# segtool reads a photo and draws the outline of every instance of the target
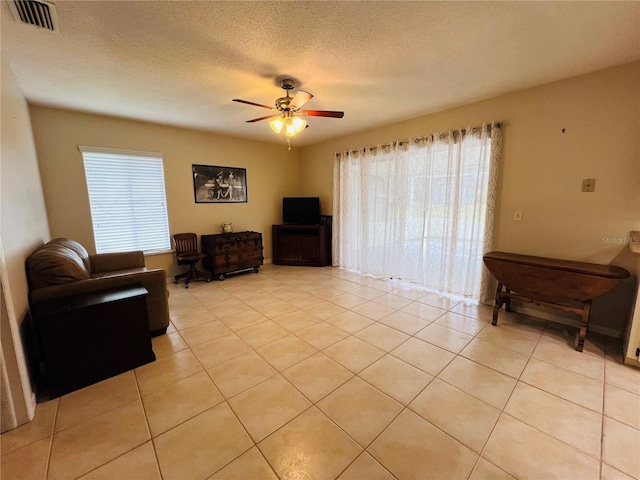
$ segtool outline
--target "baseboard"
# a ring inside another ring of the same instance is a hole
[[[630,366],[638,368],[640,368],[640,361],[631,357],[625,357],[624,360],[624,364]]]

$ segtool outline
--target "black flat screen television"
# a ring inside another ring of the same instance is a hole
[[[320,202],[319,197],[283,197],[283,223],[288,224],[311,225],[316,225],[320,223]]]

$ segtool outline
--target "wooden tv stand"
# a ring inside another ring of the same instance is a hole
[[[331,227],[327,225],[303,225],[285,224],[272,226],[273,256],[273,263],[277,265],[316,266],[331,266]]]

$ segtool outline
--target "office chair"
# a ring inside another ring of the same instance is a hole
[[[174,234],[173,237],[175,248],[175,256],[178,265],[189,265],[189,270],[183,273],[176,275],[173,283],[178,284],[180,279],[185,278],[185,288],[189,288],[189,282],[193,279],[203,279],[208,282],[212,279],[211,275],[197,270],[196,267],[197,262],[205,258],[206,254],[198,252],[197,243],[197,235],[194,233],[182,233],[178,234]]]

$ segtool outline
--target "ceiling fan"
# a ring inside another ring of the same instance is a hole
[[[275,102],[275,107],[272,107],[240,99],[233,99],[233,101],[268,109],[278,113],[252,119],[246,122],[251,123],[272,118],[270,125],[275,132],[279,133],[284,129],[286,136],[290,138],[308,127],[307,123],[299,116],[314,116],[336,118],[343,118],[345,112],[339,111],[313,110],[300,110],[301,107],[313,98],[313,94],[300,90],[292,98],[289,93],[294,87],[294,81],[291,79],[282,79],[280,87],[286,91],[286,96],[278,98]]]

